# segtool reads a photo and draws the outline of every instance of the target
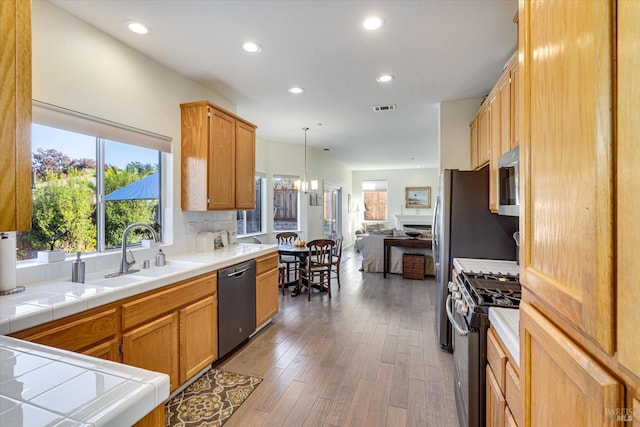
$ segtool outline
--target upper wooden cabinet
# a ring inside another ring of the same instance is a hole
[[[521,282],[544,303],[539,307],[562,317],[568,323],[582,332],[609,354],[614,353],[614,337],[613,228],[612,92],[613,86],[612,17],[616,6],[607,1],[569,2],[548,2],[532,0],[521,2],[520,24],[524,29],[524,107],[521,160],[524,203],[521,220],[525,224],[520,230],[525,253],[521,257]],[[626,234],[633,221],[626,224],[618,223],[618,231]],[[627,196],[623,203],[634,203]]]
[[[479,111],[477,120],[478,124],[477,146],[477,167],[479,168],[485,165],[489,162],[490,154],[490,109],[486,102]]]
[[[31,2],[22,0],[5,0],[0,2],[0,27],[2,35],[2,42],[0,46],[0,79],[3,85],[0,101],[0,171],[0,204],[2,211],[0,218],[0,231],[30,230],[31,226],[31,207],[32,203],[31,188],[31,105],[32,101],[31,88]]]
[[[478,148],[478,136],[477,117],[474,117],[473,121],[469,124],[470,132],[470,167],[472,170],[477,168],[478,164],[477,150]]]
[[[251,210],[255,208],[255,132],[256,126],[215,105],[205,101],[181,104],[181,147],[182,209],[193,211],[218,210]]]
[[[637,256],[640,245],[640,202],[636,196],[640,191],[640,126],[639,115],[640,83],[638,79],[638,71],[640,67],[640,1],[619,1],[617,7],[617,53],[617,145],[617,168],[616,181],[617,185],[616,210],[617,233],[616,237],[617,255],[617,347],[619,361],[640,379],[640,336],[636,327],[640,324],[640,311],[635,303],[640,297],[640,287],[637,281],[640,274],[640,265]],[[634,420],[640,419],[640,407],[638,412],[634,411]]]

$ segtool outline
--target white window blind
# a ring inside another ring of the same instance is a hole
[[[125,142],[129,144],[160,151],[170,153],[172,138],[126,125],[100,118],[33,99],[32,105],[33,123],[93,136],[113,141]]]

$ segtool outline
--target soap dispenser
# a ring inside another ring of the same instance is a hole
[[[163,266],[166,264],[166,260],[165,255],[162,250],[163,249],[159,249],[155,259],[156,263],[156,266]]]
[[[77,253],[77,259],[72,264],[72,282],[83,283],[85,282],[85,262],[81,260],[81,253],[79,250]]]

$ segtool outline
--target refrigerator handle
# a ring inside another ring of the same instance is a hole
[[[440,199],[439,195],[436,199],[436,202],[434,210],[434,215],[432,223],[432,245],[434,257],[435,265],[434,265],[436,272],[439,267],[439,260],[438,256],[439,248],[439,234],[438,236],[439,229],[438,222],[440,206]]]

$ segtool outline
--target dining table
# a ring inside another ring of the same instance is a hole
[[[280,255],[293,256],[299,258],[301,264],[305,264],[307,258],[309,254],[309,249],[306,245],[304,246],[297,246],[290,243],[284,244],[278,244],[278,251]],[[294,297],[297,296],[298,288],[298,278],[296,277],[294,281],[285,282],[284,286],[288,287],[292,286],[296,287],[290,295]]]

